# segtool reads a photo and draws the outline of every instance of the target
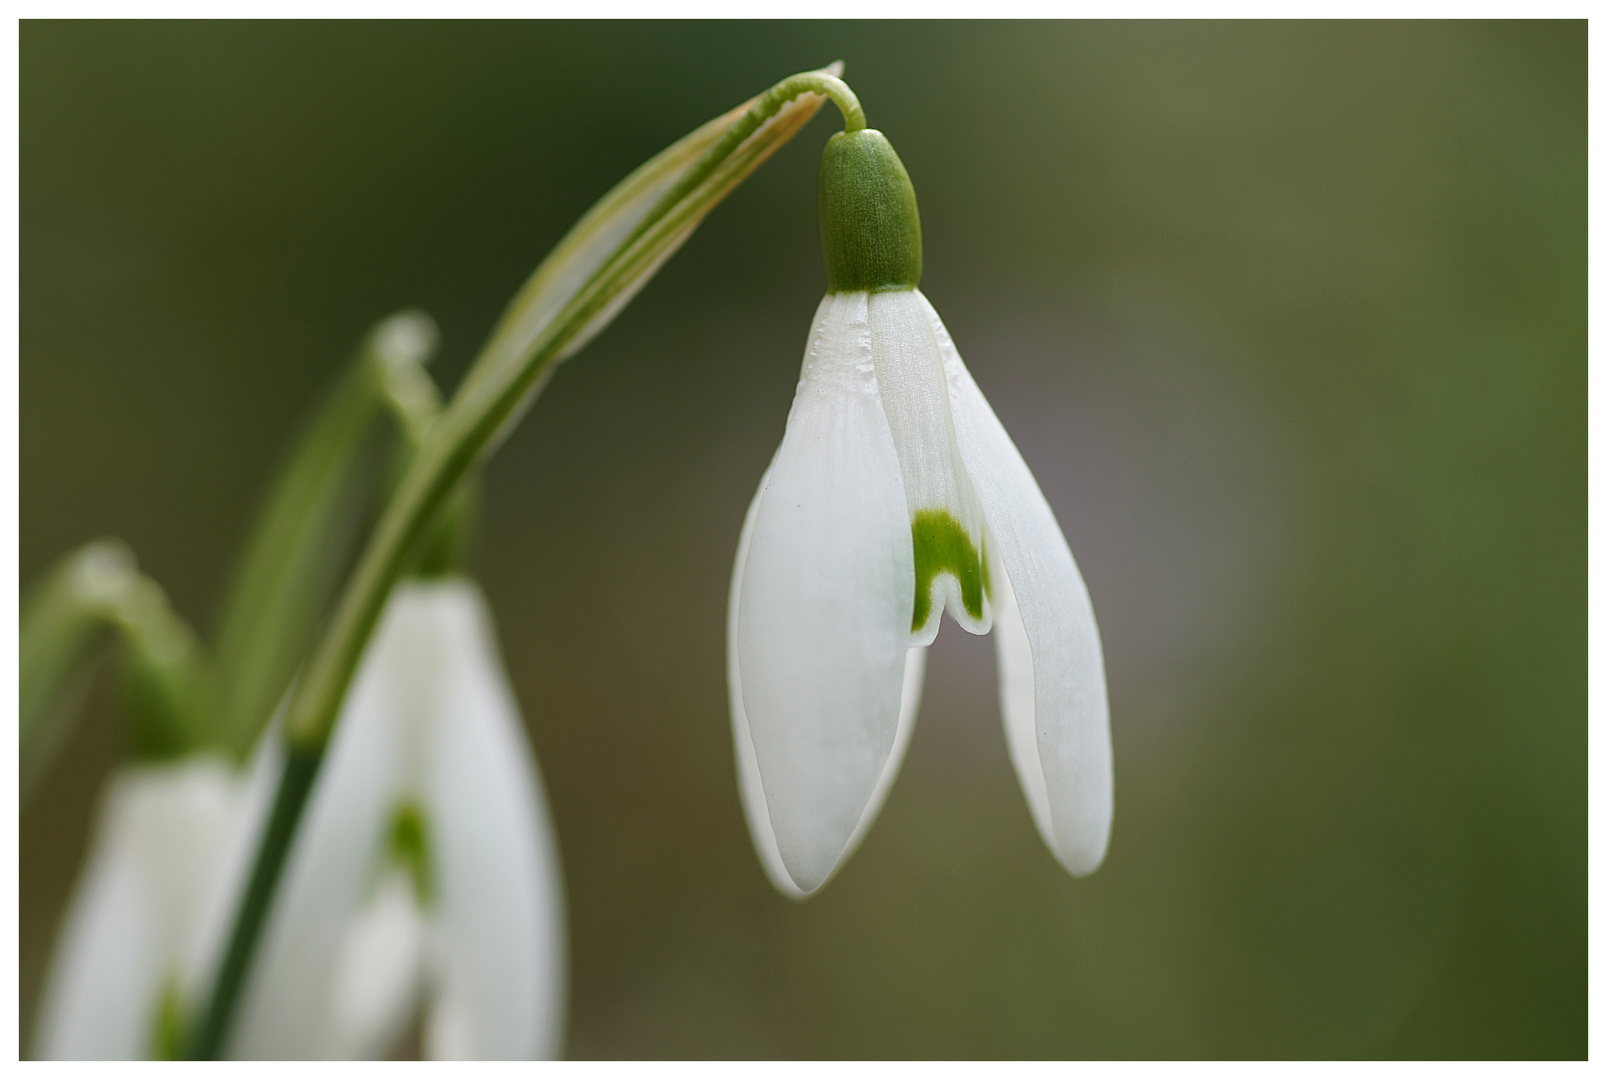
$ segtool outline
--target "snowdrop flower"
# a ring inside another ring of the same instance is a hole
[[[384,1053],[422,1008],[423,1051],[434,1059],[554,1057],[561,1049],[567,964],[561,877],[540,783],[500,661],[485,601],[473,583],[454,578],[398,585],[364,656],[287,866],[228,1050],[231,1056],[254,1058],[360,1058]],[[181,1047],[177,1017],[205,990],[268,806],[282,748],[277,726],[270,728],[245,780],[212,758],[129,775],[112,788],[97,848],[70,911],[46,995],[38,1050],[50,1057],[138,1057]]]
[[[174,1056],[181,1046],[181,1003],[201,989],[247,854],[245,822],[266,807],[268,774],[254,768],[250,782],[219,755],[206,754],[171,763],[131,765],[121,770],[108,785],[85,869],[66,913],[44,989],[33,1052],[44,1059],[119,1060]]]
[[[562,891],[556,846],[513,694],[500,667],[486,603],[476,586],[459,578],[405,583],[396,589],[364,657],[313,795],[252,975],[231,1045],[232,1056],[256,1058],[370,1057],[382,1052],[424,1002],[423,1047],[430,1058],[522,1058],[555,1056],[561,1048],[566,960]]]
[[[857,845],[884,801],[910,739],[924,672],[924,653],[945,610],[970,633],[996,632],[1001,708],[1010,756],[1044,842],[1074,876],[1093,872],[1105,856],[1112,813],[1112,770],[1103,658],[1091,603],[1064,536],[1027,466],[967,370],[937,314],[919,290],[921,239],[915,196],[901,161],[879,131],[862,130],[833,136],[821,161],[819,205],[829,290],[815,316],[785,434],[746,515],[738,545],[728,610],[728,674],[741,789],[751,833],[771,881],[788,896],[803,897],[822,886]]]

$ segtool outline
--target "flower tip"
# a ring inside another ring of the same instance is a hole
[[[128,589],[137,579],[137,563],[132,552],[125,543],[114,538],[105,538],[90,543],[80,550],[73,562],[70,579],[73,588],[83,603],[108,603]]]
[[[1068,830],[1056,829],[1056,841],[1052,846],[1057,859],[1072,876],[1080,878],[1093,874],[1102,864],[1108,851],[1112,816],[1110,803],[1106,801],[1101,811],[1090,815],[1087,820],[1077,822]]]
[[[807,865],[802,865],[796,856],[789,859],[784,853],[782,859],[788,877],[793,886],[792,890],[782,889],[795,901],[802,902],[818,892],[831,878],[842,861],[841,853],[828,864],[819,859],[809,860]]]
[[[436,323],[427,313],[416,309],[406,309],[384,320],[376,330],[375,344],[383,356],[405,362],[419,364],[427,363],[438,343],[439,333]]]
[[[1073,877],[1080,878],[1089,876],[1099,869],[1103,862],[1106,852],[1106,844],[1101,844],[1097,849],[1079,849],[1064,854],[1056,852],[1063,866]]]

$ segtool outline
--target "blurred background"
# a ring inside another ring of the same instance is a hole
[[[454,386],[510,295],[577,215],[638,162],[782,76],[840,58],[871,119],[899,148],[922,202],[926,290],[1055,508],[1087,581],[1104,634],[1115,746],[1116,817],[1108,861],[1093,878],[1072,880],[1039,841],[1008,762],[998,714],[992,644],[947,625],[932,650],[921,718],[900,780],[863,846],[823,894],[797,905],[770,890],[748,841],[735,784],[724,675],[725,595],[741,517],[782,431],[810,318],[823,290],[813,188],[820,147],[841,124],[829,108],[719,209],[614,326],[563,369],[489,469],[475,567],[488,592],[551,799],[567,877],[573,971],[568,1052],[575,1057],[1583,1056],[1586,1051],[1586,36],[1584,24],[767,24],[23,24],[21,32],[21,582],[91,537],[122,536],[198,628],[209,628],[234,553],[285,443],[373,320],[407,304],[431,311],[445,334],[436,379]],[[25,1051],[48,955],[119,740],[105,690],[21,819],[21,1003]]]

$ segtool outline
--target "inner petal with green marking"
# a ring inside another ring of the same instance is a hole
[[[923,509],[914,514],[912,525],[915,577],[915,590],[912,631],[925,625],[931,613],[931,593],[934,580],[939,574],[950,573],[959,584],[963,604],[967,613],[979,621],[983,618],[984,598],[990,591],[985,555],[971,539],[959,520],[946,509]]]

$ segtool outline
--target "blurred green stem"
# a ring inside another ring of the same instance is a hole
[[[442,509],[459,484],[521,416],[557,365],[603,328],[723,197],[804,125],[830,96],[849,122],[863,126],[863,112],[845,83],[824,72],[809,72],[784,80],[748,105],[700,128],[641,167],[583,217],[512,301],[444,414],[433,424],[378,523],[343,592],[317,650],[292,696],[284,726],[288,762],[210,997],[191,1046],[194,1058],[213,1058],[222,1050],[252,954],[320,761],[355,669],[395,581],[415,562]],[[713,143],[686,167],[689,151]]]
[[[424,367],[438,338],[433,322],[421,312],[405,311],[381,321],[368,334],[349,367],[302,436],[265,501],[236,570],[219,621],[216,641],[222,698],[213,737],[243,761],[315,640],[314,635],[352,554],[366,504],[365,473],[372,484],[371,436],[386,410],[394,414],[410,445],[419,443],[440,409],[439,396]]]

